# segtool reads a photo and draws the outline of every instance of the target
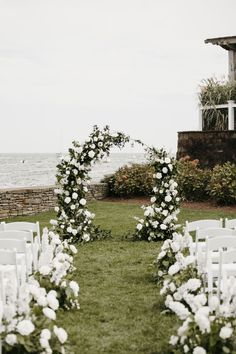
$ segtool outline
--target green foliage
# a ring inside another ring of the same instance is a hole
[[[202,106],[215,106],[221,104],[226,104],[228,100],[236,100],[236,81],[232,82],[224,81],[220,81],[214,78],[210,78],[203,81],[203,83],[200,87],[199,99]],[[203,128],[205,130],[227,130],[227,124],[228,114],[227,109],[217,109],[213,108],[215,109],[207,110],[203,111],[203,123],[204,121]]]
[[[209,199],[209,196],[207,188],[211,177],[211,171],[206,169],[201,169],[198,164],[198,160],[191,161],[189,160],[183,159],[178,161],[177,168],[178,168],[177,181],[179,188],[179,192],[182,198],[189,201],[203,201]]]
[[[125,166],[120,168],[112,175],[104,178],[103,181],[108,184],[109,192],[111,195],[121,197],[144,196],[152,194],[154,168],[148,164],[133,164],[130,166]]]
[[[230,204],[236,204],[236,165],[228,162],[223,165],[218,165],[214,167],[209,185],[208,189],[209,191],[209,195],[219,204],[229,205]]]

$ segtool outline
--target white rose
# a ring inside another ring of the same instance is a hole
[[[76,206],[73,204],[72,206],[71,204],[71,208],[70,206],[71,210],[75,210]]]
[[[86,242],[87,242],[91,239],[90,238],[89,234],[85,234],[87,233],[83,234],[82,239]]]
[[[83,198],[81,199],[80,199],[79,203],[83,206],[87,205],[86,204],[86,200]]]
[[[69,286],[73,291],[76,297],[77,295],[78,297],[79,287],[78,283],[74,281],[70,281]]]
[[[65,199],[65,203],[69,204],[71,200],[71,198],[70,197],[66,197]]]
[[[156,177],[157,179],[161,179],[162,178],[162,174],[160,173],[156,173]]]
[[[89,151],[88,155],[91,159],[92,158],[95,156],[95,153],[92,149],[91,151]]]
[[[169,157],[166,157],[164,161],[165,161],[166,164],[169,164],[171,161]]]
[[[66,331],[62,328],[58,328],[57,326],[54,326],[54,332],[57,337],[62,345],[63,344],[67,341],[68,336]]]
[[[48,304],[51,309],[55,311],[59,308],[59,302],[55,296],[51,293],[50,292],[47,296],[47,298]]]
[[[27,336],[33,332],[35,328],[34,324],[30,321],[32,320],[24,320],[20,321],[17,325],[16,328],[18,332],[19,333],[24,336]]]
[[[164,256],[165,258],[166,252],[165,251],[161,251],[159,254],[157,259],[159,260],[163,258]]]
[[[174,265],[170,266],[169,271],[168,269],[168,274],[171,276],[179,272],[180,268],[178,264],[176,262]]]
[[[42,337],[40,337],[39,341],[42,348],[46,349],[49,348],[49,341],[46,339]],[[48,351],[47,351],[43,353],[48,353]]]
[[[202,347],[198,346],[199,347],[195,347],[193,351],[193,354],[207,354],[206,350]]]
[[[72,199],[77,199],[78,197],[78,195],[75,191],[72,195]]]
[[[161,230],[166,230],[167,229],[167,225],[163,224],[160,225]]]
[[[41,332],[40,336],[45,339],[48,340],[50,340],[51,336],[51,334],[50,330],[46,329],[43,329]]]
[[[232,328],[227,326],[225,326],[221,328],[219,335],[222,339],[226,339],[230,338],[233,332]]]
[[[51,270],[51,267],[47,266],[41,266],[39,269],[40,274],[44,275],[45,276],[49,274],[50,274]]]
[[[75,149],[78,154],[81,154],[83,149],[81,148],[83,147],[78,147]]]
[[[70,245],[69,247],[72,253],[77,254],[78,251],[77,250],[75,246],[74,245]]]
[[[170,337],[170,339],[169,343],[174,346],[178,343],[178,337],[173,335]]]
[[[46,307],[48,303],[47,304],[47,300],[45,296],[40,296],[37,298],[37,302],[39,306]]]
[[[45,307],[44,309],[43,307],[43,312],[46,317],[52,320],[55,320],[56,318],[56,313],[51,308],[47,307]]]
[[[140,222],[139,224],[137,224],[136,228],[138,228],[136,229],[140,231],[142,228],[143,226]]]
[[[54,208],[55,212],[58,212],[59,211],[59,207],[57,206]]]
[[[155,203],[156,201],[156,197],[154,196],[155,197],[151,197],[151,200],[150,198],[151,203]]]
[[[57,220],[51,219],[50,222],[50,224],[54,226],[58,225],[58,221]]]
[[[8,334],[5,338],[5,342],[9,345],[14,346],[17,342],[17,336],[14,334]]]
[[[169,195],[168,194],[165,198],[165,202],[170,202],[172,199],[173,198]]]
[[[165,167],[163,167],[162,170],[162,172],[166,174],[168,171],[169,170]]]

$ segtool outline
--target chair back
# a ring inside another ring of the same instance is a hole
[[[199,220],[190,222],[186,221],[185,228],[184,226],[185,231],[189,232],[198,230],[202,229],[211,228],[219,228],[223,227],[223,220],[221,219],[215,220],[217,219],[201,219],[203,220]]]
[[[201,240],[205,240],[206,238],[226,236],[236,236],[236,230],[234,230],[230,228],[208,228],[206,229],[200,229],[196,231],[196,239],[197,241]]]
[[[15,251],[18,253],[25,253],[26,255],[26,242],[25,240],[11,239],[0,239],[0,249],[3,250],[3,249],[8,250]]]
[[[236,219],[230,219],[230,220],[227,218],[225,218],[225,228],[227,228],[236,229]]]
[[[10,239],[25,240],[30,243],[33,244],[33,232],[31,231],[18,231],[14,230],[10,231],[11,230],[7,231],[0,231],[0,239]]]

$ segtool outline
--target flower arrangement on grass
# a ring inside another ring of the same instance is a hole
[[[176,163],[175,159],[169,156],[165,150],[158,150],[154,148],[150,148],[147,150],[151,166],[153,166],[155,172],[153,176],[154,180],[153,195],[151,198],[151,205],[141,207],[144,209],[144,219],[135,218],[139,221],[138,222],[136,229],[135,237],[142,240],[155,241],[170,238],[173,233],[178,227],[176,224],[179,211],[179,206],[180,198],[176,195],[178,194],[177,187],[178,186],[175,180],[176,172]]]
[[[52,290],[47,292],[45,288],[42,288],[36,280],[32,279],[27,283],[20,286],[17,293],[14,279],[9,278],[5,288],[7,295],[6,303],[3,308],[2,319],[0,327],[0,335],[5,352],[14,353],[53,354],[65,353],[65,345],[68,336],[66,331],[62,328],[57,326],[56,319],[56,312],[59,308],[59,303],[56,292]]]
[[[236,331],[236,282],[235,278],[227,278],[222,282],[221,297],[221,302],[215,294],[206,294],[204,286],[204,274],[200,272],[196,265],[196,259],[188,251],[191,244],[191,236],[187,235],[183,236],[175,234],[173,238],[165,241],[162,249],[157,259],[157,263],[162,269],[163,265],[162,261],[169,253],[168,259],[174,258],[167,264],[168,270],[161,274],[163,286],[160,292],[165,298],[165,305],[169,311],[173,312],[182,323],[178,329],[176,335],[172,335],[170,339],[170,353],[179,354],[186,353],[203,354],[236,353],[236,344],[234,338]]]

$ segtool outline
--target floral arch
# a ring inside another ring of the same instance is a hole
[[[109,155],[111,147],[115,146],[122,148],[129,142],[135,142],[145,146],[140,140],[131,140],[130,137],[120,132],[112,133],[107,125],[102,131],[95,125],[93,130],[84,144],[74,141],[73,147],[69,149],[67,156],[63,157],[57,167],[58,171],[56,176],[58,188],[55,190],[58,200],[58,205],[55,209],[57,213],[57,220],[52,220],[51,222],[55,231],[64,239],[68,239],[72,242],[93,240],[98,237],[99,229],[92,223],[95,215],[88,210],[86,199],[86,194],[88,191],[88,185],[90,181],[89,173],[93,164],[97,161]],[[157,150],[154,148],[145,147],[148,157],[150,163],[153,167],[155,172],[153,176],[153,193],[150,206],[143,206],[144,212],[144,219],[138,219],[135,235],[138,239],[142,239],[150,241],[169,238],[176,228],[179,200],[177,196],[177,183],[175,182],[176,166],[175,159],[168,156],[167,152],[163,149]]]

